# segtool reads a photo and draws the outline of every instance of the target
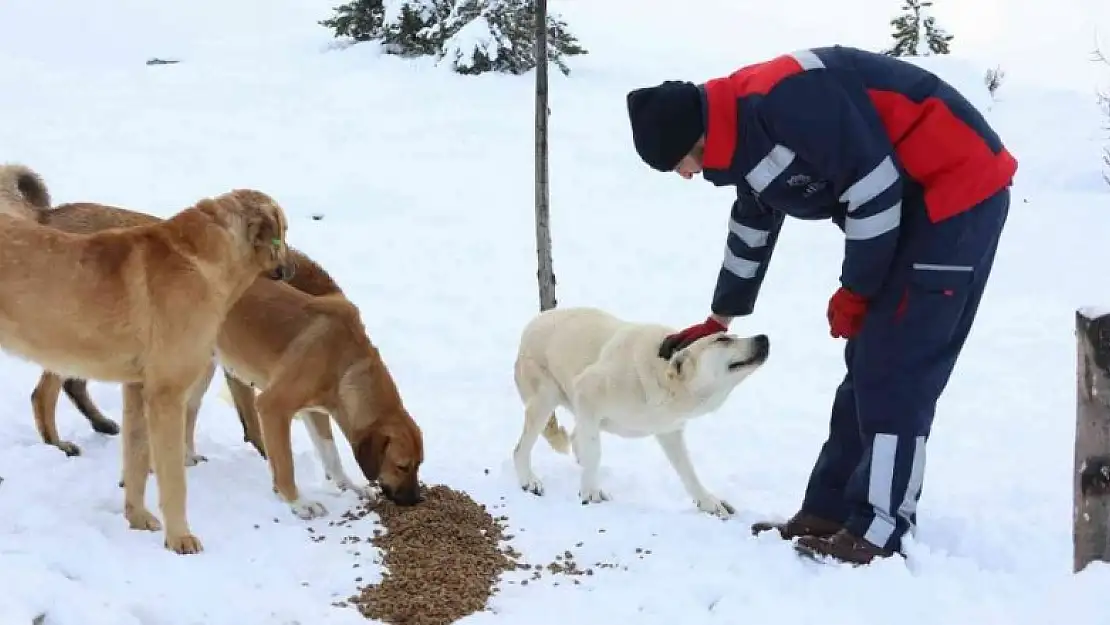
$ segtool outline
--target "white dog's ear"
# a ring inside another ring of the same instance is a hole
[[[689,359],[687,351],[683,349],[678,351],[673,354],[668,364],[667,371],[667,377],[674,379],[683,379],[689,372],[693,364]]]

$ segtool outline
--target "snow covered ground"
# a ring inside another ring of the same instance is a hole
[[[536,499],[516,487],[509,459],[522,419],[510,373],[519,330],[536,308],[532,214],[532,77],[454,77],[427,62],[380,58],[369,45],[335,52],[323,20],[334,0],[259,0],[178,2],[18,0],[0,6],[0,160],[19,160],[41,171],[58,201],[95,200],[165,215],[232,187],[258,187],[280,199],[291,217],[289,241],[328,267],[358,306],[426,437],[425,480],[466,490],[509,515],[519,549],[536,563],[572,548],[580,564],[617,563],[580,583],[507,585],[488,611],[466,623],[701,623],[852,624],[892,619],[905,623],[1110,624],[1110,569],[1100,564],[1075,577],[1071,569],[1071,472],[1074,419],[1074,309],[1110,303],[1110,285],[1089,275],[1110,263],[1110,192],[1099,176],[1099,121],[1084,40],[1107,11],[1088,0],[1050,2],[1057,17],[1025,6],[1001,27],[972,10],[954,13],[948,29],[975,42],[970,60],[933,63],[981,102],[1021,164],[1012,212],[980,319],[937,415],[919,529],[908,559],[856,569],[807,565],[783,542],[748,534],[750,521],[793,513],[822,438],[833,391],[841,375],[841,343],[828,337],[823,309],[836,281],[842,235],[829,224],[788,223],[756,312],[736,330],[772,336],[774,357],[720,411],[693,424],[688,435],[703,482],[738,507],[738,517],[725,523],[695,512],[655,443],[604,438],[603,479],[614,501],[589,508],[578,505],[574,462],[538,445],[534,461],[548,493]],[[178,557],[163,549],[160,535],[129,531],[121,514],[119,439],[96,435],[63,398],[58,427],[86,453],[73,459],[39,442],[28,403],[37,368],[0,356],[0,542],[0,625],[24,625],[44,611],[50,625],[277,625],[366,622],[356,611],[330,606],[376,576],[373,549],[339,543],[351,530],[327,527],[354,500],[327,485],[302,426],[294,427],[298,482],[330,508],[330,517],[305,523],[272,496],[267,466],[240,437],[239,423],[213,384],[198,427],[198,448],[210,461],[189,470],[189,520],[207,549],[200,557]],[[560,303],[599,305],[625,317],[683,325],[703,318],[723,246],[730,191],[655,173],[639,162],[632,147],[623,104],[627,89],[669,78],[704,79],[780,52],[833,42],[882,46],[896,2],[784,0],[763,6],[719,0],[627,0],[552,2],[592,54],[573,60],[571,77],[552,74],[552,220]],[[981,70],[1001,61],[1010,79],[993,105],[980,89]],[[120,417],[119,387],[93,383],[93,396],[107,413]],[[183,59],[178,65],[145,66],[155,57]],[[1020,45],[1035,30],[1049,44]],[[314,543],[307,528],[332,539]]]

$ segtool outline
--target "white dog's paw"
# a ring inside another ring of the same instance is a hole
[[[520,485],[523,490],[531,494],[538,496],[542,496],[544,493],[544,488],[542,482],[535,475],[531,475],[519,480]]]
[[[206,456],[200,454],[192,453],[187,452],[185,458],[185,466],[189,467],[193,467],[202,462],[207,462],[208,460]]]
[[[321,503],[315,501],[303,499],[300,499],[289,504],[294,515],[303,520],[309,520],[324,516],[328,513],[326,509]]]
[[[583,489],[579,491],[580,498],[583,505],[605,502],[610,500],[610,496],[606,492],[599,488],[593,488],[589,489]]]
[[[357,484],[349,479],[342,479],[340,480],[333,480],[337,488],[341,491],[351,491],[361,498],[366,499],[372,499],[376,498],[376,489],[369,484]]]
[[[707,495],[695,501],[698,509],[703,512],[722,518],[728,518],[735,513],[735,508],[727,502],[719,499],[712,495]]]

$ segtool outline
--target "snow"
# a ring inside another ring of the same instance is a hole
[[[1104,305],[1096,306],[1094,305],[1080,306],[1077,311],[1080,315],[1088,319],[1094,319],[1108,315],[1110,315],[1110,306]]]
[[[966,59],[949,55],[930,55],[917,57],[907,57],[905,60],[936,74],[958,88],[963,96],[978,110],[984,114],[988,114],[993,105],[993,99],[986,85],[984,76],[986,70],[975,63]]]
[[[460,68],[472,68],[475,64],[476,58],[480,53],[491,63],[497,60],[500,52],[499,41],[503,38],[498,29],[494,27],[484,15],[480,15],[468,21],[443,43],[443,58],[450,60],[454,65]]]
[[[382,5],[383,7],[383,24],[388,25],[393,25],[399,27],[404,14],[404,10],[407,9],[418,17],[424,21],[431,19],[436,10],[436,3],[432,0],[385,0]]]
[[[989,31],[967,57],[925,60],[984,107],[1021,164],[1011,215],[979,320],[937,413],[917,537],[908,544],[909,558],[856,569],[803,563],[784,542],[748,533],[749,522],[793,513],[825,431],[832,393],[842,374],[841,342],[829,339],[823,312],[840,264],[841,234],[827,223],[788,223],[755,314],[735,326],[742,333],[766,332],[775,344],[772,360],[736,392],[721,411],[692,423],[687,439],[706,487],[739,508],[727,523],[696,512],[654,442],[604,438],[603,481],[614,500],[594,507],[577,503],[575,463],[538,445],[534,461],[547,493],[539,499],[517,488],[509,458],[523,419],[510,374],[518,332],[536,308],[533,220],[533,76],[457,76],[431,59],[399,59],[364,43],[339,51],[317,21],[329,17],[334,0],[261,0],[177,2],[26,0],[0,4],[0,140],[4,159],[27,163],[43,174],[58,202],[96,200],[167,216],[203,196],[254,186],[275,195],[290,215],[289,241],[325,265],[354,300],[426,436],[425,480],[465,490],[509,516],[515,545],[535,563],[572,548],[580,563],[616,562],[580,583],[505,584],[488,611],[465,623],[699,623],[853,624],[894,618],[903,623],[1110,624],[1104,597],[1110,574],[1104,563],[1071,574],[1071,541],[1076,309],[1106,301],[1110,191],[1099,173],[1103,134],[1086,56],[1027,41],[1076,39],[1038,12]],[[119,438],[96,435],[65,399],[58,404],[60,434],[85,450],[73,459],[39,442],[28,402],[39,369],[2,355],[0,435],[0,624],[24,625],[43,612],[49,625],[273,625],[366,623],[355,611],[330,605],[379,575],[373,548],[340,544],[352,530],[369,537],[374,521],[341,530],[327,525],[355,502],[326,483],[303,426],[293,427],[300,488],[330,509],[325,519],[302,522],[272,495],[267,465],[241,438],[239,422],[214,383],[201,412],[196,444],[209,461],[189,469],[189,519],[207,551],[185,558],[163,550],[160,535],[128,530],[122,515]],[[571,59],[572,75],[551,74],[551,221],[560,305],[598,305],[628,318],[682,325],[703,319],[720,258],[730,191],[653,172],[635,157],[625,117],[624,92],[669,78],[705,79],[777,53],[833,41],[875,48],[887,44],[889,12],[868,1],[747,3],[689,0],[686,12],[663,0],[551,1],[591,54]],[[118,385],[91,383],[93,397],[108,415],[121,416]],[[981,85],[983,71],[1001,62],[1009,78],[993,103]],[[182,59],[177,65],[145,66],[150,57]],[[342,450],[352,475],[360,475],[346,448]]]

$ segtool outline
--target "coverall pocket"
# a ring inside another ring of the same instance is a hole
[[[967,265],[913,263],[910,278],[910,287],[915,290],[952,296],[963,293],[974,277],[974,267]]]
[[[967,265],[945,264],[913,263],[906,288],[895,315],[896,319],[903,320],[910,311],[923,313],[928,317],[932,317],[935,325],[942,326],[948,325],[949,319],[953,324],[959,316],[967,299],[969,288],[975,276],[974,267]]]

